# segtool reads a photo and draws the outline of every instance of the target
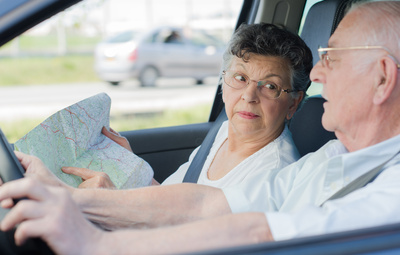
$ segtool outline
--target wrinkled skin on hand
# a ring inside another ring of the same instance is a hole
[[[60,186],[64,187],[68,189],[69,187],[56,177],[44,164],[40,159],[34,156],[28,155],[21,152],[15,151],[16,156],[25,170],[25,177],[29,177],[33,179],[39,180],[43,183],[53,186]],[[4,199],[2,202],[2,206],[6,208],[11,208],[14,204],[13,199]],[[0,186],[4,183],[0,178]]]
[[[21,152],[15,151],[15,154],[18,159],[25,170],[25,176],[28,176],[39,180],[44,183],[55,186],[61,186],[66,187],[67,185],[65,184],[46,167],[42,161],[38,158],[34,156],[28,155]]]
[[[84,218],[78,207],[73,201],[69,192],[61,186],[52,184],[47,174],[48,170],[40,160],[34,157],[20,153],[16,153],[23,166],[29,174],[24,178],[0,185],[0,199],[2,207],[11,209],[2,221],[0,227],[1,231],[8,231],[17,226],[15,234],[15,241],[17,245],[21,245],[29,238],[42,238],[50,247],[54,251],[58,254],[84,254],[90,243],[97,243],[104,233],[102,232]],[[15,206],[12,202],[12,199],[17,199],[20,198],[27,198],[19,201]]]

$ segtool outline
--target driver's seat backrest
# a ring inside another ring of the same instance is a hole
[[[326,131],[323,127],[321,121],[322,115],[324,110],[323,107],[323,103],[326,101],[320,96],[314,96],[308,98],[303,104],[302,108],[298,110],[290,122],[289,128],[292,133],[292,137],[301,157],[309,153],[317,150],[330,140],[336,139],[335,133]]]
[[[293,117],[289,124],[289,128],[292,133],[293,140],[301,156],[317,150],[330,140],[336,138],[335,134],[324,129],[321,122],[324,110],[323,107],[324,99],[320,96],[312,96],[307,99]],[[302,38],[310,48],[312,52],[314,66],[319,60],[319,58],[317,50],[319,46],[326,46],[330,37],[343,17],[347,9],[354,0],[326,0],[312,5],[308,13],[301,33]]]

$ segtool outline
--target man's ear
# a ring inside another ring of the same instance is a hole
[[[297,109],[304,96],[304,92],[302,91],[297,92],[298,95],[297,98],[293,98],[292,104],[289,107],[288,112],[286,118],[288,120],[290,120],[293,116]]]
[[[385,56],[380,59],[378,63],[378,72],[376,76],[375,83],[375,93],[373,99],[373,103],[378,105],[384,103],[390,96],[396,85],[397,81],[397,77],[398,71],[397,64],[395,60],[389,56]]]

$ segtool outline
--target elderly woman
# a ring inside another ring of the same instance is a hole
[[[221,127],[202,171],[199,182],[206,185],[187,183],[180,183],[196,151],[190,156],[190,161],[182,166],[178,171],[165,181],[165,185],[125,190],[95,189],[78,189],[56,182],[71,193],[75,202],[88,219],[106,229],[129,228],[148,228],[178,224],[235,212],[276,210],[276,206],[272,204],[265,204],[264,194],[278,184],[267,181],[281,168],[297,159],[298,155],[285,122],[292,117],[303,98],[309,81],[308,74],[312,66],[312,55],[305,43],[296,35],[272,25],[266,24],[242,25],[235,34],[224,57],[223,86],[223,94],[228,120]],[[49,178],[50,171],[36,158],[20,153],[16,154],[27,170],[28,176],[34,175],[43,182],[54,184],[54,179]],[[98,185],[95,172],[87,169],[65,168],[65,172],[83,176],[87,179],[83,185],[94,186]],[[103,130],[106,135],[113,138],[118,143],[130,149],[127,140],[115,133]],[[236,188],[239,183],[241,188]]]
[[[290,132],[285,124],[286,120],[290,120],[303,98],[309,83],[308,75],[312,67],[312,58],[310,50],[298,36],[270,24],[256,24],[252,25],[242,25],[234,34],[224,55],[223,70],[223,99],[228,120],[222,124],[199,177],[198,183],[222,188],[245,181],[248,174],[257,171],[267,171],[271,169],[279,169],[297,160],[299,155],[292,140]],[[197,152],[198,148],[192,154],[189,161],[183,165],[162,184],[169,184],[182,182],[189,165]]]
[[[274,169],[280,169],[297,160],[299,155],[291,137],[290,132],[285,124],[293,115],[304,97],[305,92],[309,84],[309,72],[312,67],[312,56],[310,50],[298,36],[270,24],[261,24],[247,25],[243,24],[234,34],[223,57],[223,98],[228,119],[221,127],[218,133],[199,177],[198,184],[202,184],[221,188],[238,184],[246,181],[246,176],[257,171],[263,172]],[[64,172],[80,176],[87,180],[79,187],[113,187],[112,183],[106,175],[89,170],[76,168],[63,168]],[[190,157],[188,162],[182,165],[177,171],[164,181],[162,185],[182,182],[188,168],[199,148],[197,148]],[[109,132],[104,129],[103,133],[130,150],[129,144],[115,132]]]

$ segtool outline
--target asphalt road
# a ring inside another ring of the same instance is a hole
[[[169,108],[181,108],[193,106],[199,104],[212,104],[216,89],[217,79],[208,79],[204,85],[194,85],[193,81],[189,79],[178,79],[160,80],[156,87],[148,88],[142,88],[135,82],[127,83],[114,87],[104,82],[79,84],[46,85],[7,87],[0,87],[0,121],[9,121],[27,118],[45,118],[62,109],[68,106],[93,95],[103,92],[107,93],[112,99],[111,110],[111,115],[128,114],[150,112],[159,112]]]

